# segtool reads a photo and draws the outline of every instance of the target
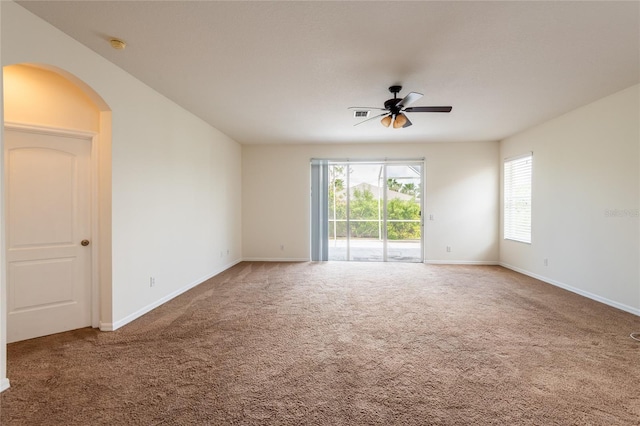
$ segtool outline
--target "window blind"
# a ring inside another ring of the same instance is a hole
[[[506,239],[527,243],[531,243],[532,181],[532,152],[525,155],[513,158],[506,159],[504,163],[504,237]]]
[[[328,261],[328,183],[329,179],[328,166],[328,160],[311,159],[311,261]]]

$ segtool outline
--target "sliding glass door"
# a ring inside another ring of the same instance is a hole
[[[423,162],[414,162],[328,162],[327,204],[328,236],[328,260],[423,262],[422,214]]]
[[[422,242],[422,224],[421,213],[423,208],[422,203],[422,164],[403,164],[399,165],[385,165],[386,189],[385,209],[386,245],[387,261],[422,262],[423,257]]]

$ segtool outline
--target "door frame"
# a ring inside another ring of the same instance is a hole
[[[90,201],[91,259],[90,264],[91,270],[89,288],[91,295],[90,309],[91,311],[91,327],[98,328],[100,324],[100,297],[99,274],[99,223],[98,219],[99,206],[98,202],[99,186],[99,158],[98,154],[99,150],[99,134],[95,132],[73,129],[62,128],[25,123],[13,122],[4,122],[4,129],[29,133],[59,136],[64,136],[87,140],[91,145],[90,165],[90,180],[89,184],[90,192]],[[7,219],[4,231],[7,236],[9,224]],[[6,256],[4,260],[4,265],[5,271],[8,266]],[[3,199],[5,211],[8,207]]]

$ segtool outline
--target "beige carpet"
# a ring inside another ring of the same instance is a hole
[[[89,328],[13,344],[8,346],[8,373],[12,387],[0,396],[1,425],[260,425],[267,424],[300,425],[636,425],[640,423],[640,344],[629,337],[630,332],[640,330],[640,318],[567,292],[500,267],[331,262],[327,263],[242,263],[114,333],[101,333]]]

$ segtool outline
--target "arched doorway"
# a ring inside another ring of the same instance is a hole
[[[3,178],[6,194],[3,206],[5,217],[6,305],[1,319],[7,328],[7,342],[16,341],[85,326],[99,327],[102,322],[111,323],[110,291],[111,249],[110,215],[111,205],[111,112],[102,98],[86,84],[68,72],[54,67],[36,64],[17,64],[3,67],[4,93],[4,150],[5,158]]]

